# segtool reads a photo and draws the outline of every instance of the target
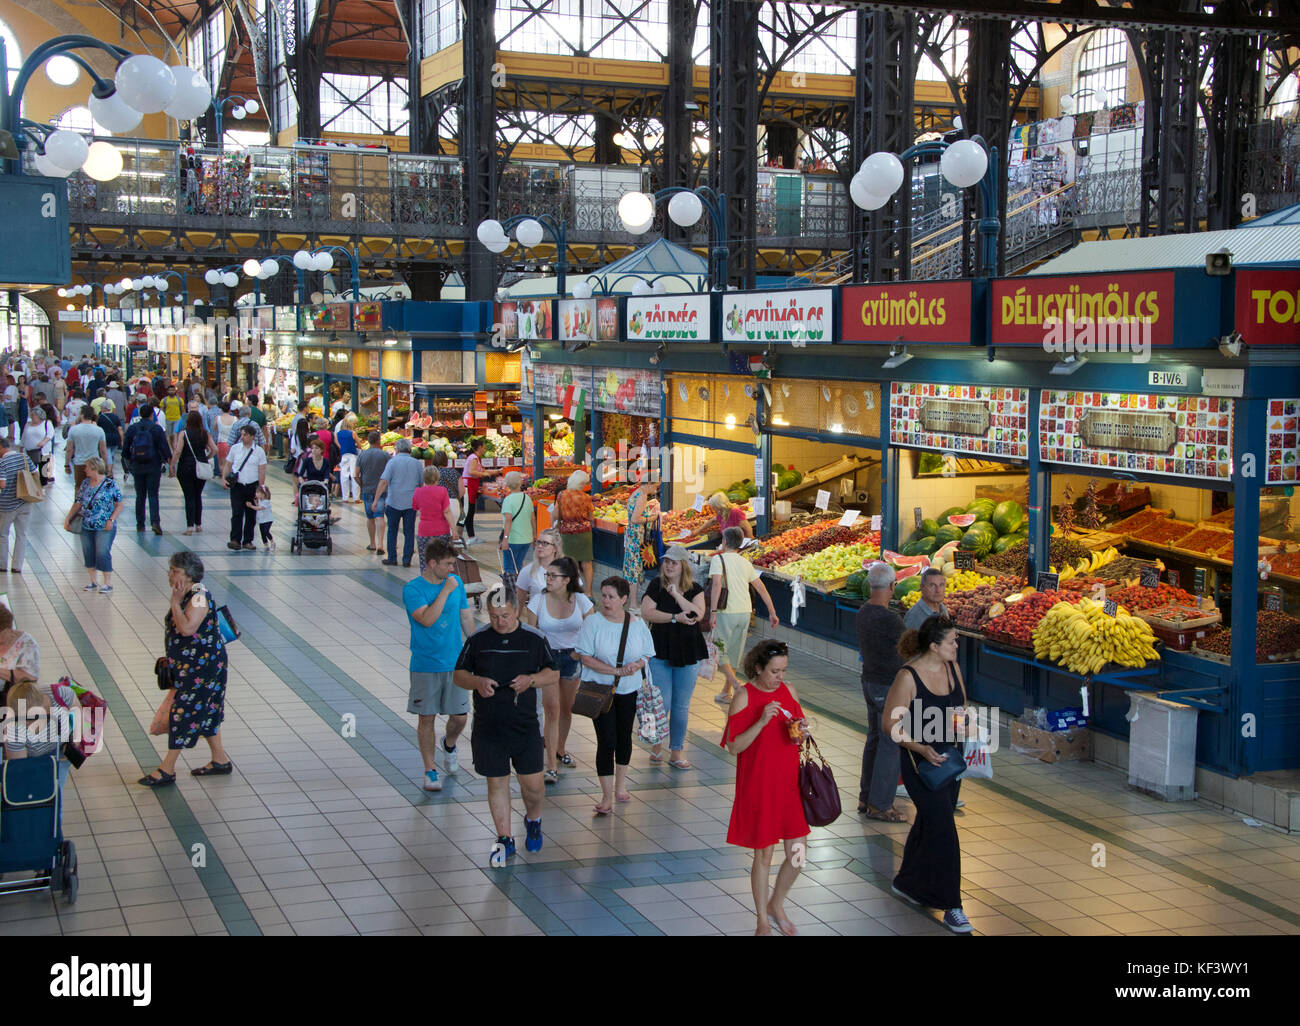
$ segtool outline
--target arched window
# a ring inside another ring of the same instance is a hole
[[[1127,103],[1127,74],[1128,40],[1122,29],[1107,28],[1095,31],[1089,35],[1079,61],[1075,92],[1076,110],[1081,113],[1100,109],[1105,98],[1107,107]]]
[[[14,86],[23,58],[16,36],[10,28],[4,21],[0,19],[0,39],[4,40],[5,62],[7,66],[8,82],[10,89]]]
[[[111,135],[106,129],[93,120],[90,110],[85,106],[78,105],[65,110],[54,123],[59,127],[89,134],[102,135]]]

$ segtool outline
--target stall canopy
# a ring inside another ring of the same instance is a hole
[[[1231,254],[1233,264],[1239,266],[1271,265],[1293,267],[1300,265],[1300,218],[1290,222],[1267,226],[1205,232],[1152,237],[1085,242],[1034,269],[1030,275],[1065,275],[1093,272],[1120,272],[1190,268],[1204,268],[1206,256],[1227,249]]]
[[[1283,225],[1300,225],[1300,204],[1295,204],[1270,213],[1240,225],[1239,228],[1253,228]]]

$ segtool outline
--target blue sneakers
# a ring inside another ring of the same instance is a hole
[[[505,866],[505,860],[516,855],[516,845],[513,837],[499,836],[490,853],[489,861],[493,868],[499,868]]]
[[[537,852],[543,847],[543,838],[540,819],[534,820],[529,820],[525,817],[525,824],[527,833],[525,847],[528,852]]]
[[[442,784],[437,774],[436,770],[427,770],[425,776],[423,787],[424,791],[432,791],[434,792],[442,790]]]

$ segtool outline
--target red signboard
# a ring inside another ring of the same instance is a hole
[[[1028,276],[992,282],[992,345],[1030,345],[1065,351],[1107,351],[1111,343],[1122,349],[1134,332],[1141,334],[1141,343],[1166,347],[1173,344],[1174,306],[1174,273],[1167,272],[1047,277]]]
[[[1238,270],[1236,274],[1234,327],[1243,337],[1246,345],[1279,345],[1300,346],[1300,270]]]
[[[845,287],[842,291],[842,340],[883,343],[950,343],[969,344],[971,340],[972,285],[968,280],[936,283],[883,284]]]
[[[354,320],[354,326],[358,331],[379,330],[382,325],[382,304],[378,302],[355,303],[353,312]]]

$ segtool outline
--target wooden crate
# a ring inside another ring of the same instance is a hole
[[[1167,518],[1163,519],[1130,534],[1131,539],[1150,545],[1168,547],[1172,548],[1178,539],[1187,535],[1196,529],[1196,524],[1178,521]],[[1154,533],[1156,528],[1165,528],[1174,524],[1185,529],[1181,534],[1173,538],[1168,538],[1161,540],[1155,540],[1143,536],[1149,533]]]
[[[1131,533],[1133,529],[1144,526],[1157,519],[1163,519],[1172,515],[1172,509],[1168,510],[1153,508],[1147,508],[1129,516],[1107,528],[1108,531],[1126,534]]]
[[[1174,541],[1169,547],[1174,551],[1192,560],[1212,558],[1221,550],[1225,549],[1233,543],[1233,533],[1216,527],[1210,528],[1197,527],[1186,535]],[[1213,547],[1208,549],[1194,549],[1183,546],[1183,542],[1206,533],[1210,534],[1210,542]]]

